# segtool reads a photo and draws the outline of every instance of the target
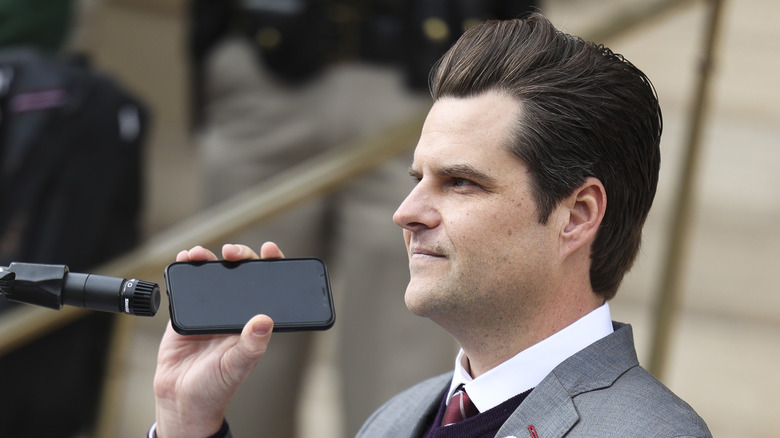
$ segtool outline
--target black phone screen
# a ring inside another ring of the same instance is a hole
[[[274,331],[323,330],[331,327],[335,320],[332,296],[326,265],[320,260],[315,258],[277,259],[251,260],[239,262],[214,261],[206,262],[174,262],[166,268],[165,277],[170,306],[171,321],[175,330],[181,334],[239,333],[248,320],[258,314],[266,314],[274,320]]]

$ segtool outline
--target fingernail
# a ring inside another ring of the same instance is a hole
[[[255,323],[252,328],[252,331],[254,335],[260,336],[264,336],[268,334],[270,328],[268,324],[262,323]]]

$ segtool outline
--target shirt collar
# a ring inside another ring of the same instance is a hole
[[[463,365],[464,353],[461,349],[456,359],[454,372],[449,394],[451,395],[459,385],[463,384],[471,400],[480,412],[490,409],[513,397],[537,386],[555,367],[568,358],[598,340],[612,333],[613,329],[609,305],[605,303],[557,333],[522,351],[513,357],[475,379],[471,377],[468,371]]]

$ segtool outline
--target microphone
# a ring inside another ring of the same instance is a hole
[[[0,267],[0,292],[10,300],[60,310],[64,304],[94,310],[145,316],[154,316],[159,308],[160,302],[160,289],[158,284],[140,280],[119,278],[100,275],[69,272],[68,266],[12,262],[8,267]]]

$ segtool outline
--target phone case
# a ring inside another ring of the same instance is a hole
[[[240,333],[245,325],[253,316],[263,313],[274,319],[274,331],[279,332],[328,330],[335,324],[335,312],[328,273],[324,262],[315,258],[299,258],[295,259],[268,259],[237,262],[216,261],[200,262],[174,262],[165,269],[165,281],[169,302],[169,310],[172,326],[177,333],[185,335]]]

